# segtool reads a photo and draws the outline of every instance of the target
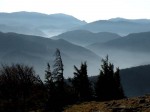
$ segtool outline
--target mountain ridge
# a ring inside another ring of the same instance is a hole
[[[87,64],[88,62],[90,67],[90,65],[94,66],[98,66],[97,60],[101,60],[99,59],[101,58],[91,51],[80,46],[75,45],[68,42],[64,40],[53,40],[49,38],[40,37],[40,36],[25,35],[14,33],[2,33],[1,31],[0,36],[0,59],[1,63],[7,64],[16,63],[22,63],[36,67],[35,68],[37,72],[38,70],[38,74],[42,75],[42,79],[44,74],[45,73],[43,73],[46,66],[47,62],[53,63],[53,58],[54,58],[53,54],[55,53],[56,48],[60,49],[62,56],[63,61],[65,66],[65,71],[66,77],[73,75],[73,66],[76,65],[80,65],[81,62],[87,61]],[[89,72],[90,74],[94,74],[94,71],[97,69],[95,68],[90,68]]]
[[[77,28],[75,29],[87,30],[93,32],[107,32],[116,33],[122,36],[129,35],[127,34],[134,33],[143,32],[150,31],[150,24],[149,20],[138,20],[122,19],[124,20],[120,19],[122,20],[99,20],[89,23],[88,23],[84,25],[80,26]]]
[[[51,15],[41,13],[33,12],[29,12],[21,11],[23,12],[5,13],[0,13],[0,25],[5,25],[7,26],[4,31],[3,26],[1,29],[0,27],[0,31],[7,32],[13,32],[26,34],[30,34],[39,36],[43,36],[50,37],[53,35],[59,34],[68,30],[69,29],[85,24],[87,23],[84,21],[82,21],[70,15],[64,14],[49,14]],[[42,32],[41,35],[37,33],[39,32],[38,31]],[[25,30],[23,29],[27,29],[26,33]],[[37,32],[34,30],[38,30]],[[44,34],[46,35],[42,35],[42,33]],[[31,33],[32,32],[34,33]]]
[[[141,52],[148,51],[150,52],[149,50],[150,46],[149,44],[150,40],[149,38],[150,36],[150,30],[149,32],[145,32],[135,33],[130,34],[121,38],[116,38],[118,39],[111,40],[102,44],[100,43],[96,43],[90,46],[93,47],[91,46],[95,47],[93,46],[97,47],[95,46],[99,47],[97,46],[101,47],[105,47],[109,48],[109,47],[117,49],[122,49],[127,50],[140,52],[141,50]]]
[[[122,37],[114,33],[105,32],[101,32],[95,33],[85,30],[72,30],[74,31],[69,31],[61,34],[57,36],[51,37],[53,39],[60,39],[60,38],[73,43],[77,45],[84,46],[86,46],[96,42],[101,42],[101,43],[111,40]]]

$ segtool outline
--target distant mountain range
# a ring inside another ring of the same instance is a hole
[[[118,35],[113,33],[105,32],[93,33],[89,31],[83,30],[75,30],[73,31],[69,31],[61,34],[57,36],[52,37],[52,39],[63,39],[72,43],[82,46],[87,46],[91,44],[93,44],[97,42],[103,43],[104,42],[105,42],[118,38],[122,37]]]
[[[150,31],[150,20],[144,19],[140,19],[134,20],[119,18],[113,18],[115,19],[105,20],[100,20],[89,23],[78,27],[75,29],[87,30],[93,32],[107,32],[116,33],[123,36],[126,35],[131,34],[129,33],[134,33],[143,32]]]
[[[131,19],[119,18],[120,17],[116,18],[109,19],[109,21],[119,22],[120,21],[132,22],[136,23],[145,24],[150,24],[150,20],[148,19]]]
[[[0,13],[0,31],[7,32],[13,32],[25,34],[28,34],[41,36],[45,36],[49,37],[53,35],[59,34],[66,31],[71,28],[86,24],[86,22],[85,21],[81,21],[74,17],[69,15],[58,13],[60,14],[50,14],[50,15],[34,12],[26,12],[22,11],[24,12],[5,13]]]
[[[85,30],[96,33],[103,32],[109,32],[118,34],[122,36],[132,33],[134,33],[150,31],[150,20],[148,19],[130,19],[118,18],[114,18],[107,20],[99,20],[89,23],[84,22],[86,21],[82,21],[72,16],[60,13],[56,14],[49,14],[51,15],[41,13],[33,12],[29,12],[21,11],[23,12],[5,13],[0,13],[0,31],[5,32],[14,32],[24,34],[35,35],[39,36],[50,37],[55,36],[68,31],[75,30]]]
[[[150,54],[150,32],[142,32],[140,33],[136,33],[130,34],[121,38],[117,38],[113,40],[108,41],[104,43],[102,43],[98,42],[93,44],[89,46],[89,48],[98,49],[103,48],[112,49],[123,50],[137,52],[149,52]]]
[[[150,62],[150,58],[149,60],[150,54],[150,36],[150,32],[141,32],[143,33],[138,33],[130,34],[124,37],[120,38],[119,38],[102,43],[97,43],[90,45],[85,48],[87,48],[96,53],[100,56],[103,57],[107,55],[107,54],[109,55],[111,60],[118,66],[122,68],[124,68],[141,65],[145,64],[149,64]]]
[[[54,43],[58,41],[63,42],[69,41],[67,43],[71,44],[75,44],[87,50],[88,49],[96,54],[100,57],[104,57],[108,54],[112,62],[116,63],[116,65],[122,68],[130,67],[139,65],[144,64],[149,64],[150,62],[149,58],[150,54],[149,50],[150,48],[149,40],[150,32],[145,32],[141,33],[139,32],[146,31],[150,31],[150,20],[146,19],[141,19],[133,20],[121,18],[115,18],[108,20],[101,20],[89,23],[84,22],[79,20],[72,16],[63,14],[52,14],[50,15],[33,12],[17,12],[13,13],[0,13],[0,31],[5,32],[15,32],[24,34],[48,36],[52,36],[53,35],[60,34],[51,38],[54,39],[63,39],[63,40],[51,40],[51,44],[54,41]],[[8,52],[12,55],[22,55],[25,53],[20,50],[19,54],[16,52]],[[130,34],[126,36],[120,36],[117,34],[127,34],[132,32],[137,32],[139,33]],[[64,55],[70,57],[70,55],[64,53]],[[78,56],[71,58],[75,60]],[[54,47],[59,47],[57,43]],[[79,50],[77,54],[80,54],[80,50]],[[3,49],[7,48],[6,45]],[[72,56],[76,56],[74,53]],[[64,48],[63,53],[66,49]],[[37,50],[36,48],[32,51]],[[34,52],[31,54],[35,55]],[[17,48],[17,44],[15,47]],[[42,47],[38,48],[41,49]],[[34,47],[37,48],[39,47]],[[8,56],[3,56],[6,57]]]
[[[66,41],[61,39],[57,40],[53,40],[48,38],[45,38],[37,36],[32,36],[19,34],[13,33],[4,33],[0,32],[0,63],[6,64],[15,63],[23,63],[29,65],[34,66],[36,71],[39,73],[42,78],[44,78],[44,70],[46,69],[47,63],[48,62],[50,62],[50,64],[53,64],[54,57],[54,53],[57,47],[58,48],[59,48],[61,52],[64,64],[65,77],[72,76],[73,74],[73,66],[75,65],[79,66],[81,62],[87,61],[89,69],[89,74],[93,74],[97,73],[99,65],[100,57],[93,53],[92,51],[88,50],[85,48],[72,44]]]

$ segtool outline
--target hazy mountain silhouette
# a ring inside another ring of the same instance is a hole
[[[107,54],[110,55],[111,60],[118,66],[122,68],[124,68],[128,67],[141,65],[145,64],[149,64],[150,62],[149,58],[150,56],[150,38],[150,32],[141,32],[143,33],[138,33],[130,34],[124,37],[115,39],[104,43],[96,43],[91,45],[86,48],[88,48],[99,55],[99,56],[103,57],[107,55]]]
[[[76,30],[74,31],[69,31],[61,34],[57,36],[52,37],[52,39],[63,39],[75,44],[82,46],[86,46],[94,43],[99,42],[101,43],[106,42],[110,40],[117,39],[115,38],[120,38],[120,36],[116,34],[112,33],[106,32],[93,33],[89,31],[83,30]]]
[[[94,47],[97,48],[103,47],[110,48],[118,49],[137,52],[149,52],[150,54],[150,37],[149,39],[150,35],[150,32],[140,32],[142,33],[138,33],[130,34],[124,37],[115,39],[101,44],[102,43],[97,43],[90,45],[90,46],[94,48]]]
[[[120,17],[116,18],[109,19],[109,21],[114,21],[115,22],[122,21],[131,22],[145,24],[150,23],[150,20],[148,19],[131,19],[119,18]]]
[[[96,61],[100,60],[99,56],[98,56],[92,52],[82,47],[78,46],[77,46],[66,41],[61,39],[59,40],[54,40],[37,36],[24,35],[20,34],[12,33],[0,33],[0,62],[5,64],[6,63],[12,63],[16,62],[23,63],[34,66],[37,72],[43,75],[42,77],[44,77],[44,70],[46,69],[46,65],[48,61],[49,62],[52,64],[54,58],[54,53],[57,47],[58,48],[59,48],[61,52],[65,68],[65,77],[74,75],[73,74],[73,65],[80,65],[81,61],[87,61],[88,65],[89,63],[89,72],[90,74],[94,74],[96,70],[98,71],[96,67],[90,67],[91,66],[97,66],[98,68],[99,63]]]
[[[23,34],[37,35],[47,36],[48,35],[44,34],[45,33],[40,30],[41,29],[36,28],[32,28],[27,26],[14,26],[2,24],[0,24],[0,31],[5,32],[14,32],[18,33],[16,32]]]
[[[143,65],[145,66],[141,66],[129,68],[121,70],[121,75],[122,83],[126,93],[129,97],[136,96],[144,95],[150,93],[150,89],[149,87],[150,83],[149,78],[150,80],[150,65]]]
[[[62,32],[66,31],[71,28],[73,27],[77,27],[77,26],[86,24],[86,22],[78,20],[78,19],[72,16],[64,14],[58,13],[60,14],[53,14],[49,15],[35,12],[29,12],[21,11],[23,12],[5,13],[0,13],[0,25],[6,25],[5,29],[1,28],[0,30],[6,32],[14,32],[18,33],[31,34],[43,36],[49,36],[62,33]],[[43,34],[39,34],[37,31],[37,30],[44,33]],[[26,30],[23,33],[24,29],[29,29],[29,32]],[[44,34],[46,35],[43,35]]]
[[[104,20],[100,20],[92,22],[82,26],[80,26],[77,28],[75,29],[89,30],[87,31],[98,32],[109,32],[116,33],[120,35],[126,35],[131,33],[135,33],[142,32],[150,31],[150,20],[144,19],[131,20],[119,18],[114,18],[116,19]]]

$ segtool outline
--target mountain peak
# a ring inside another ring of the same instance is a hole
[[[118,17],[114,18],[109,19],[109,21],[122,21],[129,20],[124,18]]]

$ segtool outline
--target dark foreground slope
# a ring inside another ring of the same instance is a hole
[[[66,108],[64,112],[150,112],[150,96],[148,95],[146,95],[146,96],[130,98],[126,99],[110,101],[106,102],[87,102],[80,104],[71,106],[67,108]]]

